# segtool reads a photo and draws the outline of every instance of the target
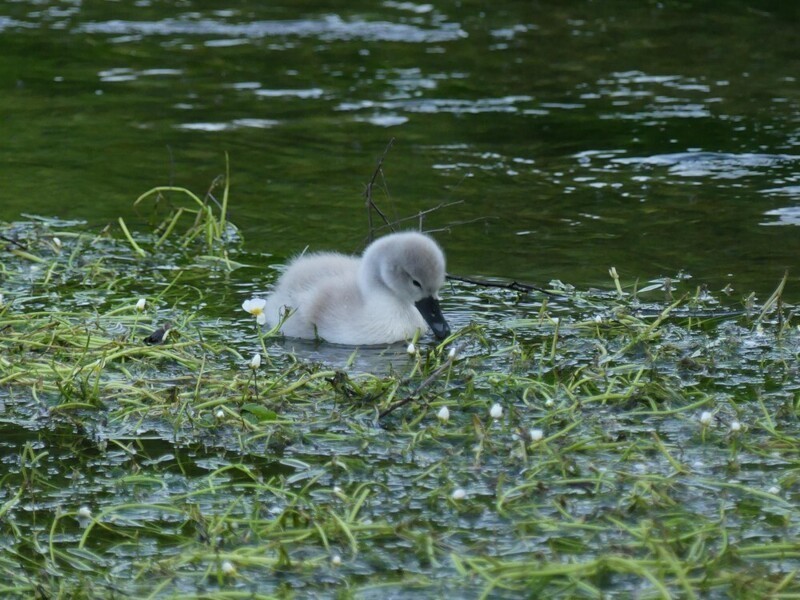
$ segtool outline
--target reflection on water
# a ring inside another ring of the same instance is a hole
[[[205,36],[217,36],[222,35],[238,38],[256,39],[274,37],[313,37],[325,41],[345,41],[354,40],[417,43],[446,42],[464,37],[465,33],[455,23],[440,23],[436,29],[427,29],[407,24],[385,21],[369,21],[358,18],[345,20],[337,15],[327,15],[319,19],[232,22],[220,19],[194,18],[190,14],[180,18],[169,18],[157,21],[139,21],[113,20],[84,23],[77,28],[76,33],[100,34],[117,36],[124,35],[121,41],[126,43],[132,41],[131,35],[168,37],[176,35]]]
[[[659,167],[668,167],[668,173],[684,177],[691,177],[721,179],[738,179],[749,176],[762,175],[769,172],[771,168],[782,167],[791,168],[793,164],[800,161],[800,155],[736,154],[697,151],[650,156],[641,158],[637,157],[617,158],[612,160],[620,164]]]
[[[410,370],[415,359],[407,353],[407,343],[399,343],[388,346],[372,347],[364,346],[356,348],[327,343],[291,338],[283,338],[273,343],[269,350],[277,355],[288,355],[296,357],[303,362],[322,364],[331,369],[342,370],[346,369],[354,373],[371,373],[379,376],[394,372],[405,372]],[[433,339],[427,341],[434,343]]]
[[[785,225],[800,226],[800,206],[793,206],[791,207],[780,208],[767,211],[764,214],[769,217],[776,217],[778,220],[771,220],[760,223],[764,226]],[[793,193],[800,197],[800,187]]]

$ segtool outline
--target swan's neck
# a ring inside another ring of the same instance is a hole
[[[379,263],[375,260],[371,260],[372,256],[368,255],[361,262],[358,277],[359,290],[364,298],[368,298],[377,292],[389,294],[391,291],[387,284],[381,272]]]

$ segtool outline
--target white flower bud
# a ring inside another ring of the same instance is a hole
[[[503,407],[499,403],[495,403],[490,410],[490,415],[494,420],[500,419],[503,415]]]
[[[235,567],[231,561],[226,560],[221,563],[221,571],[226,575],[233,575],[236,571]]]

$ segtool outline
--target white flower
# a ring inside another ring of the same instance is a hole
[[[437,413],[437,418],[443,423],[448,423],[450,416],[450,412],[447,406],[443,406]]]
[[[706,427],[712,424],[713,418],[713,414],[709,411],[705,411],[701,413],[699,420],[702,426]]]
[[[78,511],[78,516],[83,519],[91,519],[92,517],[92,512],[90,508],[86,506],[81,506]]]
[[[255,316],[258,324],[263,326],[266,322],[266,315],[264,311],[266,304],[266,300],[258,298],[245,300],[242,305],[243,310],[244,310]]]
[[[545,402],[545,407],[549,408],[553,406],[554,406],[554,402],[552,398],[548,398]]]
[[[730,431],[734,433],[737,433],[741,431],[741,423],[737,420],[735,420],[730,423]]]
[[[409,355],[414,356],[416,353],[416,348],[414,343],[413,342],[408,344],[406,351]]]
[[[456,357],[457,353],[456,347],[454,346],[452,347],[451,347],[448,353],[448,357],[452,359],[453,359]]]
[[[218,409],[215,414],[215,417],[218,419],[223,419],[225,415],[224,411],[222,409]]]
[[[338,495],[336,496],[340,496],[344,495],[342,488],[338,486],[334,486],[333,489],[334,494]]]
[[[262,360],[261,358],[261,354],[259,353],[255,353],[257,354],[254,354],[249,363],[249,368],[253,370],[257,370],[261,365]]]
[[[453,500],[463,500],[466,496],[466,491],[462,488],[457,488],[452,492],[451,496]]]
[[[766,491],[770,494],[775,495],[779,495],[781,491],[780,487],[776,485],[773,485]]]
[[[342,560],[340,555],[336,554],[332,556],[331,560],[331,564],[336,567],[340,566],[342,564]]]
[[[503,415],[503,407],[499,403],[495,403],[490,410],[490,415],[494,420],[500,419]]]
[[[2,293],[0,293],[0,307],[1,309],[4,305],[4,297]]]
[[[146,303],[146,299],[144,298],[139,298],[135,306],[136,310],[140,312],[144,311],[145,309]]]
[[[542,440],[544,436],[543,430],[539,429],[530,429],[529,434],[530,438],[532,442],[538,442]]]
[[[62,247],[62,243],[59,237],[53,237],[52,241],[54,246],[55,246],[56,250],[60,251]]]
[[[233,575],[236,571],[235,567],[231,561],[226,561],[221,562],[221,571],[226,575]]]

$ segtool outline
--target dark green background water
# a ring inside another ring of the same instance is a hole
[[[431,214],[426,223],[446,248],[452,273],[489,275],[545,282],[554,277],[580,287],[609,282],[606,269],[613,264],[627,281],[688,274],[716,290],[731,282],[738,293],[770,290],[798,258],[800,213],[800,26],[797,2],[527,2],[500,0],[490,3],[446,0],[433,2],[227,2],[223,10],[215,2],[5,2],[0,5],[0,219],[14,220],[24,213],[86,219],[101,226],[121,215],[143,229],[146,214],[136,216],[131,201],[152,186],[171,183],[203,192],[224,167],[224,153],[229,152],[233,176],[232,219],[243,229],[249,250],[271,253],[276,263],[305,247],[360,250],[367,228],[361,192],[390,137],[397,140],[385,162],[386,188],[375,195],[390,215],[401,216],[445,202],[463,202]]]

